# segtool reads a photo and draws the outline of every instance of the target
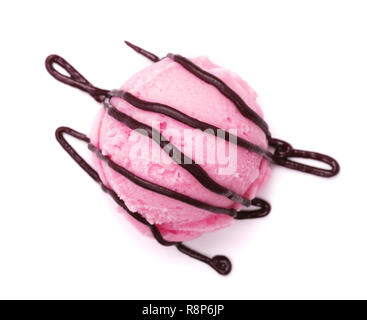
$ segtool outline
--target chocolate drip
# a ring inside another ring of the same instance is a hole
[[[159,57],[152,53],[127,41],[124,41],[126,45],[127,45],[140,54],[144,56],[150,60],[154,62],[158,62],[160,59]]]
[[[204,262],[210,266],[219,273],[226,276],[231,270],[231,264],[228,258],[221,256],[215,256],[210,258],[182,244],[182,242],[173,242],[165,240],[162,236],[157,226],[150,224],[143,216],[136,212],[132,212],[126,205],[124,201],[120,199],[116,192],[105,185],[100,178],[98,174],[76,151],[66,140],[63,135],[66,134],[72,136],[77,139],[85,142],[91,145],[90,140],[87,136],[68,127],[59,127],[56,131],[55,135],[57,140],[64,149],[79,166],[96,182],[101,186],[102,190],[110,195],[118,205],[122,207],[128,214],[141,223],[149,227],[154,237],[161,245],[168,246],[176,246],[177,249],[183,253],[191,257]]]

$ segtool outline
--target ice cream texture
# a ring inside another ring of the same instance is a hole
[[[243,117],[232,102],[225,97],[215,88],[204,82],[186,70],[179,64],[166,58],[133,75],[121,88],[139,98],[169,105],[182,112],[199,120],[207,122],[227,131],[236,129],[236,135],[267,149],[267,140],[262,130],[249,120]],[[98,114],[90,135],[92,143],[116,163],[142,178],[159,185],[213,205],[228,208],[239,208],[238,204],[225,197],[212,192],[199,183],[191,174],[177,164],[155,143],[145,136],[133,131],[125,125],[111,117],[102,109]],[[184,140],[184,129],[190,133],[192,128],[165,115],[138,109],[121,98],[113,97],[110,103],[118,110],[147,125],[155,128],[183,153],[192,148],[191,158],[197,162],[199,157],[200,164],[213,180],[247,198],[253,199],[269,177],[270,169],[267,159],[255,153],[226,142],[229,148],[237,148],[233,153],[236,158],[228,159],[227,167],[212,155],[216,145],[223,143],[222,139],[198,130],[193,132],[188,141]],[[94,165],[106,185],[110,186],[125,203],[130,210],[138,212],[152,224],[156,225],[165,239],[171,241],[181,241],[193,239],[206,232],[214,231],[228,226],[233,222],[233,218],[227,215],[215,214],[143,188],[131,182],[94,155]],[[253,110],[262,115],[255,91],[236,74],[214,64],[206,57],[199,57],[191,60],[197,65],[218,77],[239,94]],[[151,235],[150,229],[130,218],[138,229],[146,234]],[[208,154],[203,154],[203,139],[207,142],[205,150]],[[223,168],[232,173],[227,175]]]

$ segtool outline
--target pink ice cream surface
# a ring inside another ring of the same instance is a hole
[[[243,117],[232,102],[225,97],[215,88],[199,79],[174,61],[166,58],[133,75],[121,88],[141,99],[166,104],[190,116],[225,130],[237,129],[236,135],[267,149],[267,141],[263,132],[249,120]],[[254,153],[206,133],[196,130],[193,136],[206,140],[206,149],[194,139],[182,139],[184,130],[193,129],[165,115],[141,110],[129,104],[122,99],[115,97],[111,99],[112,105],[122,112],[143,123],[158,130],[183,153],[187,154],[188,145],[192,144],[193,151],[190,157],[195,161],[201,159],[200,165],[216,182],[250,199],[254,198],[269,176],[270,170],[267,160]],[[148,138],[134,131],[111,117],[102,109],[97,116],[91,134],[91,142],[115,162],[140,177],[159,185],[215,206],[240,209],[240,206],[225,197],[212,192],[203,186],[188,172],[177,164],[155,143]],[[110,168],[107,164],[93,156],[93,162],[104,183],[115,191],[131,211],[138,212],[152,224],[156,224],[166,241],[181,241],[193,239],[206,232],[214,231],[228,226],[233,222],[233,218],[226,215],[213,213],[148,190],[136,185]],[[207,57],[199,57],[191,60],[197,65],[218,77],[236,92],[255,111],[262,116],[262,112],[256,100],[257,94],[238,75],[214,64]],[[216,159],[208,161],[210,152],[215,150],[215,143],[225,143],[227,148],[236,148],[237,154],[229,160],[228,167],[231,163],[235,168],[231,174],[223,174],[221,169],[227,166]],[[125,212],[126,216],[142,232],[150,235],[149,228],[136,221]]]

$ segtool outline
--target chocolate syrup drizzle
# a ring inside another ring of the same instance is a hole
[[[103,183],[95,169],[94,169],[85,161],[65,139],[64,134],[69,135],[77,139],[88,143],[91,150],[100,154],[97,148],[96,148],[90,143],[90,139],[86,135],[67,127],[60,127],[56,130],[55,135],[57,140],[64,149],[78,164],[91,178],[101,186],[102,190],[110,195],[118,205],[122,207],[127,213],[141,223],[149,227],[154,237],[161,245],[168,246],[176,246],[177,249],[183,253],[193,258],[201,261],[211,266],[219,273],[224,275],[229,273],[231,270],[231,263],[229,259],[220,255],[209,258],[191,249],[180,242],[171,242],[164,239],[156,226],[148,222],[143,216],[136,212],[131,211],[126,205],[124,201],[120,199],[116,192]]]
[[[253,206],[258,208],[251,210],[237,210],[213,206],[198,200],[150,182],[136,175],[115,163],[92,144],[87,136],[67,127],[61,127],[56,130],[56,139],[67,152],[90,177],[94,180],[130,215],[138,221],[149,227],[156,240],[161,244],[167,246],[174,246],[184,254],[208,264],[219,273],[225,275],[231,271],[231,263],[229,259],[221,255],[210,258],[189,248],[180,242],[165,241],[156,225],[150,224],[140,213],[130,211],[122,199],[110,188],[104,185],[98,174],[75,150],[64,138],[64,133],[87,143],[89,149],[110,167],[140,187],[186,203],[195,207],[209,211],[216,214],[225,214],[237,219],[247,219],[265,217],[271,210],[270,204],[259,198],[249,200],[217,183],[198,165],[167,140],[160,132],[132,118],[118,110],[110,104],[110,99],[115,96],[123,99],[133,106],[142,110],[163,114],[187,125],[213,135],[220,130],[225,134],[217,136],[229,142],[256,153],[279,165],[300,171],[324,177],[330,177],[336,175],[339,171],[339,165],[333,158],[319,153],[293,149],[289,143],[281,140],[272,138],[267,123],[241,99],[238,94],[226,85],[223,81],[199,67],[186,58],[178,55],[168,54],[167,57],[173,60],[203,81],[215,87],[225,96],[234,103],[243,116],[247,118],[262,129],[268,140],[269,145],[275,149],[273,153],[258,146],[249,141],[235,136],[217,127],[191,117],[172,107],[159,103],[142,100],[123,90],[106,90],[95,87],[64,59],[56,55],[50,55],[46,60],[46,67],[49,73],[58,80],[88,93],[98,102],[102,102],[108,114],[115,119],[133,130],[138,129],[139,133],[147,136],[160,146],[175,162],[186,170],[201,184],[209,190],[248,207]],[[297,157],[317,160],[327,164],[332,168],[329,170],[310,166],[288,159]],[[161,60],[155,55],[137,46],[125,41],[125,43],[136,51],[154,62]],[[63,75],[54,68],[55,63],[68,72],[69,76]]]

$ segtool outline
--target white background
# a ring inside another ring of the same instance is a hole
[[[0,124],[1,142],[0,259],[0,298],[75,298],[170,299],[343,298],[367,298],[366,252],[367,236],[367,213],[365,201],[366,172],[367,48],[366,42],[367,12],[364,1],[120,1],[3,1],[0,5],[0,76],[1,98]],[[233,260],[233,272],[227,277],[220,276],[206,266],[140,235],[115,209],[115,205],[65,153],[54,139],[54,128],[64,124],[88,133],[93,119],[100,106],[88,96],[52,79],[43,67],[47,54],[56,53],[66,58],[93,83],[104,88],[117,88],[132,74],[150,63],[123,45],[123,40],[129,40],[162,56],[171,51],[187,56],[208,55],[213,61],[235,71],[250,83],[260,95],[265,115],[274,136],[288,140],[296,147],[325,152],[339,160],[342,171],[336,179],[324,179],[274,167],[270,181],[260,195],[271,202],[273,209],[269,217],[253,221],[239,221],[229,229],[206,235],[190,243],[192,247],[211,255],[222,253]]]

